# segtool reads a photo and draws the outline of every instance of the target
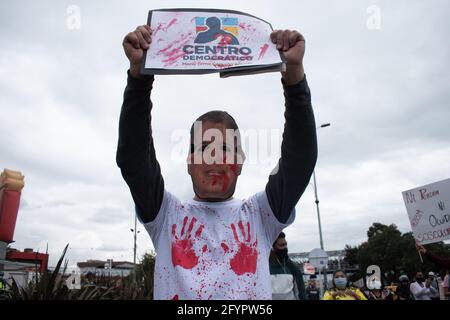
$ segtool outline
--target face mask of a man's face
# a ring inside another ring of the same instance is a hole
[[[288,255],[288,249],[286,248],[282,249],[278,249],[275,251],[276,255],[280,258],[286,258]]]

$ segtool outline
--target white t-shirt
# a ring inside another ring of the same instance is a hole
[[[268,262],[270,250],[279,233],[295,219],[295,208],[292,212],[286,224],[280,223],[272,212],[265,191],[258,193],[246,200],[231,199],[223,202],[201,202],[193,200],[182,203],[170,193],[165,190],[161,207],[155,220],[144,225],[152,240],[156,250],[156,257],[154,291],[154,299],[243,299],[271,299],[271,282]]]
[[[296,284],[295,279],[292,274],[272,274],[271,277],[272,296],[272,300],[297,300],[298,292],[296,288]]]
[[[429,288],[425,287],[423,283],[421,284],[417,282],[414,282],[410,284],[410,290],[414,296],[415,300],[431,300],[431,296],[436,293],[436,291],[431,285]]]

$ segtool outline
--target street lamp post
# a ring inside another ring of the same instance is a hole
[[[135,272],[134,273],[134,281],[137,282],[136,263],[137,245],[137,233],[141,232],[137,230],[137,213],[135,213],[135,225],[133,230],[133,228],[129,229],[132,231],[130,232],[134,232],[134,239],[133,258],[133,267]]]
[[[324,249],[322,232],[320,214],[319,205],[319,201],[317,191],[317,187],[315,171],[313,171],[314,190],[315,196],[315,200],[317,212],[318,223],[319,229],[320,243],[320,247],[322,250]]]
[[[133,258],[133,264],[136,265],[136,260],[137,242],[137,233],[141,232],[139,231],[137,231],[137,214],[135,214],[135,224],[134,229],[130,228],[131,232],[134,232],[134,248],[133,253],[134,251]]]
[[[322,232],[321,221],[320,217],[319,202],[317,188],[316,175],[314,169],[313,174],[314,190],[315,196],[315,200],[317,212],[318,224],[319,228],[320,246],[323,251],[324,249],[323,239]],[[325,269],[323,274],[324,276],[324,283],[325,291],[327,288],[327,265],[323,268]],[[323,128],[327,127],[331,125],[330,123],[325,123],[319,126],[319,128]],[[319,278],[320,276],[320,269],[319,271]]]
[[[314,189],[315,197],[316,208],[317,210],[318,223],[319,227],[320,245],[321,249],[324,250],[323,239],[322,232],[320,215],[319,204],[318,194],[317,190],[317,186],[315,170],[313,172]],[[332,124],[328,123],[327,123],[320,125],[320,128],[324,128],[329,126]]]

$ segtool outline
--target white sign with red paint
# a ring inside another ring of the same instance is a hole
[[[446,179],[441,181],[406,191],[402,192],[414,236],[419,243],[424,244],[432,243],[450,239],[450,179]]]
[[[304,270],[304,274],[314,275],[315,273],[315,268],[313,264],[309,263],[304,263],[303,266]]]
[[[273,29],[269,23],[253,16],[238,11],[206,9],[162,9],[149,11],[148,25],[152,28],[152,44],[144,57],[141,72],[145,74],[199,74],[220,72],[224,75],[257,73],[257,72],[280,71],[284,66],[279,52],[269,38]]]

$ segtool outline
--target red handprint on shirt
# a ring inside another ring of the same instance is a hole
[[[232,229],[234,238],[238,244],[238,248],[237,252],[230,261],[230,267],[237,275],[241,275],[245,273],[255,273],[257,264],[258,253],[257,249],[257,240],[253,243],[251,243],[251,238],[250,225],[247,221],[247,231],[245,231],[244,225],[242,221],[239,221],[238,224],[239,229],[242,235],[242,241],[240,241],[237,232],[235,224],[231,224],[231,229]],[[222,248],[227,252],[228,247],[222,242]]]
[[[200,238],[204,225],[200,225],[195,234],[195,238],[191,238],[191,234],[197,219],[193,216],[186,233],[185,232],[186,226],[188,221],[188,217],[186,216],[183,221],[183,225],[181,231],[180,237],[178,237],[176,231],[177,227],[175,223],[172,226],[172,233],[173,237],[172,248],[172,262],[174,267],[178,265],[183,268],[187,269],[191,269],[198,264],[198,257],[194,250],[193,246],[195,239]]]

